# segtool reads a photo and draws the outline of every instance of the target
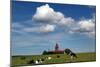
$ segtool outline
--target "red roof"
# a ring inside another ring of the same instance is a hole
[[[53,51],[49,51],[47,52],[59,53],[64,53],[64,50],[57,50]]]

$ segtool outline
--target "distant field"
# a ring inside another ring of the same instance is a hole
[[[79,58],[75,58],[72,60],[69,58],[71,57],[65,54],[61,54],[47,55],[35,55],[21,56],[12,56],[11,62],[11,66],[17,66],[30,65],[37,65],[35,64],[29,64],[27,63],[31,60],[36,60],[41,58],[52,57],[52,59],[43,61],[44,62],[40,64],[42,65],[43,64],[53,64],[64,63],[68,63],[79,62],[83,62],[96,61],[96,53],[77,53],[77,57]],[[57,57],[58,55],[59,57],[60,58]]]

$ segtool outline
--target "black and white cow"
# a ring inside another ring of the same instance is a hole
[[[70,59],[73,60],[75,58],[77,58],[77,55],[69,49],[67,49],[69,48],[65,49],[65,53],[70,56]]]
[[[77,58],[77,55],[75,53],[71,52],[67,55],[69,55],[72,61],[74,58]]]

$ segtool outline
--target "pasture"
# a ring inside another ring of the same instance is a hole
[[[26,66],[30,65],[28,66],[33,65],[39,65],[48,64],[52,64],[65,63],[72,63],[79,62],[83,62],[96,61],[96,53],[77,53],[77,58],[73,58],[73,60],[71,60],[69,55],[64,54],[60,54],[46,55],[32,55],[18,56],[12,56],[11,61],[11,66],[23,66],[26,65]],[[43,62],[38,64],[37,64],[32,63],[36,60],[38,60],[39,59],[43,59]],[[53,57],[51,59],[47,59],[47,57]],[[31,60],[31,64],[30,62]]]

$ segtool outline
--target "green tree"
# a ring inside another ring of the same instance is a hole
[[[48,53],[45,49],[43,52],[43,55],[46,55]]]

